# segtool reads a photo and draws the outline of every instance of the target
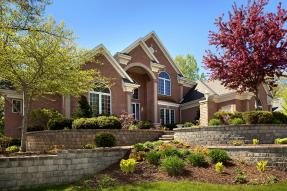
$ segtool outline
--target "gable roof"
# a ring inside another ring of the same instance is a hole
[[[174,61],[170,54],[163,44],[160,39],[154,31],[151,32],[144,37],[143,36],[143,41],[145,41],[151,38],[153,38],[156,43],[164,54],[165,56],[171,64],[172,66],[178,74],[183,75],[182,73],[177,66]]]
[[[148,39],[153,38],[156,43],[170,63],[177,73],[181,76],[183,76],[181,71],[179,69],[174,62],[173,58],[172,58],[167,50],[162,43],[159,38],[154,31],[151,32],[142,38],[140,38],[134,42],[126,48],[120,52],[126,54],[128,53],[136,47],[140,45],[144,50],[151,60],[156,62],[159,63],[159,62],[155,56],[151,51],[147,45],[146,42]]]
[[[198,86],[197,86],[199,91],[201,91],[203,93],[209,93],[209,95],[223,95],[232,93],[236,93],[236,90],[230,89],[221,84],[222,83],[218,80],[209,80],[201,81],[203,80],[198,80],[197,82]]]
[[[92,52],[97,53],[102,50],[103,50],[105,54],[104,55],[112,65],[115,69],[120,75],[123,78],[124,82],[133,83],[135,82],[132,79],[124,70],[111,54],[106,47],[102,44],[99,45],[92,50]]]
[[[198,86],[196,85],[194,86],[188,91],[186,95],[185,94],[181,102],[181,104],[182,104],[193,101],[200,100],[204,100],[205,98],[204,93],[200,92],[196,87]]]

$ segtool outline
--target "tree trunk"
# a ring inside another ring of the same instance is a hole
[[[260,110],[263,109],[259,106],[261,106],[261,102],[259,98],[259,92],[258,85],[255,92],[255,108],[256,110]]]
[[[28,123],[28,114],[30,106],[30,101],[28,100],[30,100],[26,92],[23,92],[23,112],[22,110],[23,114],[22,123],[21,145],[21,151],[24,152],[26,151],[26,135]]]

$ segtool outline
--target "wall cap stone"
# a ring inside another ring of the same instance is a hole
[[[230,128],[251,127],[268,127],[272,128],[273,127],[286,127],[287,129],[287,124],[244,124],[242,125],[229,125],[211,126],[196,126],[181,128],[177,128],[173,129],[174,131],[179,132],[188,132],[212,130],[217,130],[226,128]]]

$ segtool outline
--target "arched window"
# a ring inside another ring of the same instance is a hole
[[[94,116],[96,116],[102,114],[111,114],[111,94],[109,89],[108,88],[104,88],[100,89],[98,88],[91,91],[89,93],[89,102],[92,109],[93,115]]]
[[[164,95],[169,96],[171,95],[171,82],[169,74],[166,72],[160,72],[159,77],[158,88],[158,92],[160,95]]]

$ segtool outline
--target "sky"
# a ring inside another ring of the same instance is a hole
[[[233,0],[54,0],[52,5],[49,5],[46,10],[46,14],[54,17],[57,22],[64,21],[67,27],[75,32],[79,46],[85,48],[93,48],[102,43],[110,50],[112,54],[121,51],[137,39],[144,36],[150,32],[155,31],[173,58],[178,55],[185,55],[189,53],[195,56],[200,67],[201,71],[205,71],[202,63],[202,58],[206,50],[213,48],[208,45],[208,34],[209,30],[216,31],[214,23],[215,19],[223,14],[227,15],[228,11],[232,9]],[[275,11],[278,4],[279,0],[270,0],[269,5],[265,8],[269,11]],[[236,0],[238,5],[247,4],[248,0]],[[287,8],[287,3],[283,3],[283,7]]]

